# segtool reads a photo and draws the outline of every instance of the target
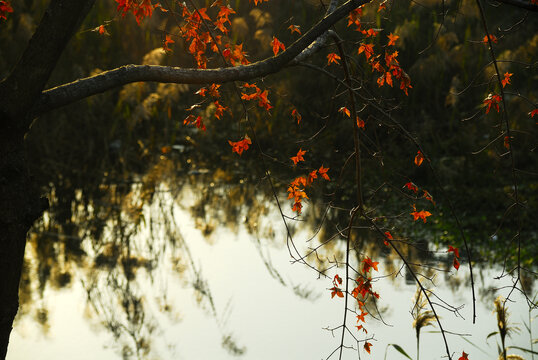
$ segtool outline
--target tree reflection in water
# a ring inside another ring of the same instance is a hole
[[[92,321],[98,321],[112,334],[121,351],[123,358],[144,358],[152,352],[151,343],[161,332],[155,311],[165,313],[173,321],[180,321],[181,304],[171,304],[167,297],[166,265],[172,264],[174,271],[192,291],[199,305],[224,329],[226,324],[219,324],[226,314],[217,314],[211,291],[200,267],[196,265],[190,253],[188,245],[175,221],[175,207],[185,202],[183,191],[186,186],[196,196],[189,209],[198,228],[209,239],[216,226],[226,225],[232,229],[245,219],[250,231],[256,231],[259,218],[267,213],[267,198],[249,199],[250,207],[242,220],[240,216],[245,200],[245,188],[218,188],[212,183],[207,187],[198,175],[174,176],[174,163],[164,156],[147,174],[131,184],[104,184],[99,187],[98,196],[88,198],[85,192],[79,191],[69,209],[63,209],[55,197],[51,197],[51,211],[34,227],[29,243],[21,288],[21,317],[31,313],[46,332],[47,326],[47,305],[44,293],[47,286],[56,289],[70,287],[73,280],[81,281],[87,294],[88,309],[87,314]],[[232,354],[241,355],[246,349],[235,343],[232,333],[222,331],[222,346]],[[267,259],[267,267],[272,266]]]

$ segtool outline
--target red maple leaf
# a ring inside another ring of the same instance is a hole
[[[271,44],[275,56],[278,54],[280,50],[285,51],[285,45],[279,41],[276,37],[273,37],[273,41],[272,39]]]
[[[346,116],[350,117],[351,114],[349,109],[346,108],[348,107],[342,107],[337,111],[340,112],[346,115]]]
[[[508,84],[510,84],[511,79],[510,79],[513,74],[514,73],[510,73],[506,72],[504,75],[504,79],[501,80],[503,88]]]
[[[384,234],[386,238],[384,240],[384,244],[387,246],[389,246],[389,242],[388,244],[387,239],[389,240],[393,240],[393,237],[389,231],[385,232]]]
[[[458,270],[460,266],[460,264],[457,258],[455,256],[453,259],[453,265],[456,270]]]
[[[7,16],[6,15],[7,13],[11,13],[13,12],[13,8],[11,6],[9,1],[0,1],[0,19],[7,20]]]
[[[424,156],[420,150],[416,153],[418,154],[415,156],[414,162],[416,166],[420,166],[422,163],[424,159]]]
[[[301,34],[301,32],[299,28],[301,28],[297,25],[293,25],[293,24],[288,27],[288,28],[292,34],[295,32],[297,32],[300,36]]]
[[[366,273],[372,268],[377,271],[378,271],[378,267],[376,266],[380,263],[378,262],[374,262],[368,257],[367,257],[362,261],[363,265],[363,272]]]
[[[163,49],[168,52],[169,52],[173,51],[168,47],[168,44],[175,43],[175,42],[168,34],[165,36],[165,40],[163,45]],[[198,90],[201,91],[201,90],[202,89]]]
[[[324,168],[323,165],[318,169],[318,174],[324,178],[325,180],[330,181],[330,179],[328,175],[327,176],[327,171],[331,168]]]
[[[418,188],[413,182],[409,182],[405,184],[404,187],[406,187],[410,190],[416,193],[418,192]]]
[[[390,34],[386,36],[389,38],[389,42],[388,42],[387,46],[391,46],[395,45],[396,40],[400,39],[398,35],[393,35],[391,32]]]
[[[462,352],[462,356],[457,359],[460,360],[469,360],[468,358],[468,354],[464,352]]]
[[[359,46],[358,53],[358,54],[362,54],[360,53],[364,52],[367,60],[371,58],[370,57],[374,55],[373,44],[362,44]]]
[[[413,220],[415,221],[419,219],[422,219],[425,224],[426,222],[426,218],[432,215],[430,212],[423,210],[417,212],[414,204],[413,207],[414,211],[411,213],[409,213],[413,216]]]
[[[343,293],[340,288],[334,287],[329,289],[330,291],[331,289],[331,298],[334,298],[335,294],[336,295],[339,297],[344,297]]]
[[[247,134],[242,140],[235,142],[228,140],[229,143],[232,147],[232,152],[235,152],[241,156],[243,151],[248,150],[250,144],[253,144]]]
[[[304,161],[303,155],[307,152],[300,149],[299,150],[296,156],[292,157],[291,158],[295,166],[298,162]]]
[[[492,43],[497,43],[498,41],[498,40],[495,36],[490,34],[489,36],[489,40],[490,39]],[[486,44],[490,43],[488,41],[488,35],[485,35],[482,41],[482,42]]]
[[[357,116],[356,121],[357,119],[357,126],[360,128],[364,129],[365,127],[365,122]]]
[[[453,252],[455,257],[459,258],[460,254],[459,256],[459,249],[451,246],[450,244],[448,247],[447,253],[448,252]]]
[[[494,107],[497,112],[499,112],[500,111],[499,106],[499,104],[501,101],[502,100],[500,96],[496,94],[492,94],[490,93],[487,98],[483,101],[484,105],[488,106],[487,107],[486,110],[486,114],[488,114],[492,106]]]
[[[529,113],[531,117],[531,118],[535,117],[533,116],[538,114],[538,108],[537,108],[533,110]]]
[[[364,349],[370,354],[370,352],[372,344],[368,342],[367,341],[364,345]]]
[[[301,122],[302,118],[301,114],[296,110],[298,109],[293,109],[291,113],[292,118],[293,118],[297,120],[297,124],[299,124]]]
[[[357,322],[361,321],[364,322],[365,322],[365,320],[364,316],[367,315],[368,315],[368,313],[361,310],[361,314],[356,316],[357,318]]]
[[[328,63],[328,65],[331,65],[331,63],[339,64],[338,60],[342,59],[341,58],[340,56],[335,53],[331,53],[327,55]]]

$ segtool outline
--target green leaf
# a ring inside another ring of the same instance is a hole
[[[410,360],[413,360],[403,349],[402,347],[396,344],[388,344],[387,347],[388,350],[389,345],[390,346],[394,347],[395,349],[403,355]],[[387,351],[386,349],[385,354],[385,360],[387,355]]]
[[[526,352],[538,355],[538,352],[533,350],[528,349],[519,347],[520,346],[511,346],[507,347],[507,350],[510,349],[515,349]]]
[[[496,331],[493,332],[487,335],[486,340],[495,335],[499,333]]]

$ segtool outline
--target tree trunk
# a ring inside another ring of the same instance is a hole
[[[5,358],[13,321],[18,309],[18,291],[23,261],[26,239],[26,235],[32,224],[42,213],[47,205],[46,200],[40,201],[39,193],[32,184],[27,170],[22,136],[10,137],[9,132],[2,132],[0,138],[0,258],[0,360]]]
[[[51,0],[50,4],[20,59],[7,78],[0,82],[0,360],[5,358],[14,318],[18,310],[18,291],[23,262],[27,233],[33,223],[43,212],[47,206],[46,200],[40,200],[39,191],[33,183],[28,171],[24,147],[24,137],[31,124],[30,110],[34,105],[41,94],[65,47],[88,13],[95,0]]]

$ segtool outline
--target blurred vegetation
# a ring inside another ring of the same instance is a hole
[[[34,264],[28,263],[21,285],[21,304],[28,304],[49,285],[58,288],[70,285],[75,268],[100,269],[115,274],[108,279],[110,298],[120,296],[123,318],[107,317],[105,322],[114,334],[129,328],[124,352],[141,357],[148,349],[154,326],[139,316],[144,302],[141,290],[133,283],[137,269],[153,269],[167,248],[148,239],[142,250],[131,242],[141,226],[153,223],[144,210],[165,188],[178,202],[181,189],[193,189],[196,200],[190,210],[199,228],[208,236],[222,223],[233,229],[244,223],[251,232],[272,238],[271,227],[260,229],[260,219],[268,214],[273,193],[266,179],[269,172],[286,214],[292,215],[285,191],[291,180],[323,165],[330,168],[331,182],[321,182],[309,191],[310,202],[300,222],[292,225],[292,232],[305,225],[315,229],[323,219],[320,235],[328,237],[346,225],[355,196],[354,170],[347,158],[354,152],[350,122],[337,109],[349,105],[346,90],[330,77],[305,66],[297,66],[257,81],[258,86],[270,89],[271,115],[253,105],[248,112],[256,133],[255,144],[240,157],[232,153],[228,143],[252,133],[232,84],[221,85],[222,102],[232,110],[220,120],[214,119],[215,106],[194,93],[200,87],[174,84],[134,83],[46,114],[35,121],[26,140],[32,175],[49,197],[51,207],[42,221],[36,223],[27,247],[35,253]],[[365,7],[363,22],[384,30],[373,40],[379,48],[391,32],[398,35],[399,62],[413,80],[408,98],[398,88],[379,88],[364,57],[356,56],[362,35],[347,28],[344,20],[334,28],[344,40],[358,94],[360,117],[366,121],[363,139],[363,185],[368,213],[396,237],[426,249],[449,245],[463,247],[456,224],[450,213],[447,200],[451,200],[470,243],[475,261],[511,266],[517,262],[517,245],[521,246],[521,265],[533,269],[538,253],[536,222],[538,211],[537,188],[536,123],[528,114],[538,101],[538,19],[518,9],[501,4],[487,9],[489,27],[500,41],[495,46],[501,72],[513,72],[512,83],[505,89],[508,118],[512,129],[518,190],[523,207],[510,207],[513,201],[513,177],[510,158],[499,135],[503,128],[499,113],[485,114],[482,103],[489,93],[499,92],[476,5],[470,0],[434,1],[393,1],[389,11],[377,12],[377,5]],[[166,33],[178,34],[176,20],[159,10],[139,27],[132,17],[117,15],[114,1],[99,1],[61,58],[50,82],[50,87],[130,63],[194,66],[181,41],[174,42],[172,54],[161,50]],[[232,0],[237,16],[232,19],[231,39],[243,44],[251,62],[273,55],[269,43],[274,35],[287,45],[298,37],[286,29],[292,23],[306,30],[325,14],[320,2],[273,0],[256,8],[246,0]],[[0,33],[0,48],[7,49],[0,58],[0,78],[9,72],[37,25],[48,0],[13,1],[14,10]],[[417,148],[386,114],[390,115],[418,141],[429,157],[433,170],[412,164]],[[337,50],[330,44],[308,62],[341,78],[344,72],[336,65],[326,66],[326,55]],[[188,109],[197,102],[208,131],[182,125]],[[184,270],[189,267],[188,251],[173,231],[169,215],[165,223]],[[409,214],[413,204],[435,213],[426,224],[412,224]],[[198,273],[191,268],[190,282],[211,309],[211,298]],[[435,205],[402,189],[409,180],[435,197]],[[406,253],[418,262],[430,259],[432,254],[409,246]],[[230,334],[223,334],[223,346],[240,355],[245,350],[234,343]],[[300,148],[307,150],[306,161],[295,168],[289,159]],[[359,236],[370,240],[364,248],[378,248],[379,239],[364,229]],[[100,280],[88,276],[86,286],[90,299]],[[39,322],[47,324],[46,308],[34,313]],[[300,125],[290,115],[294,107],[303,115]],[[100,35],[96,27],[105,23],[108,35]],[[223,66],[218,59],[211,59],[207,67]],[[170,215],[172,210],[162,205],[160,212]]]

